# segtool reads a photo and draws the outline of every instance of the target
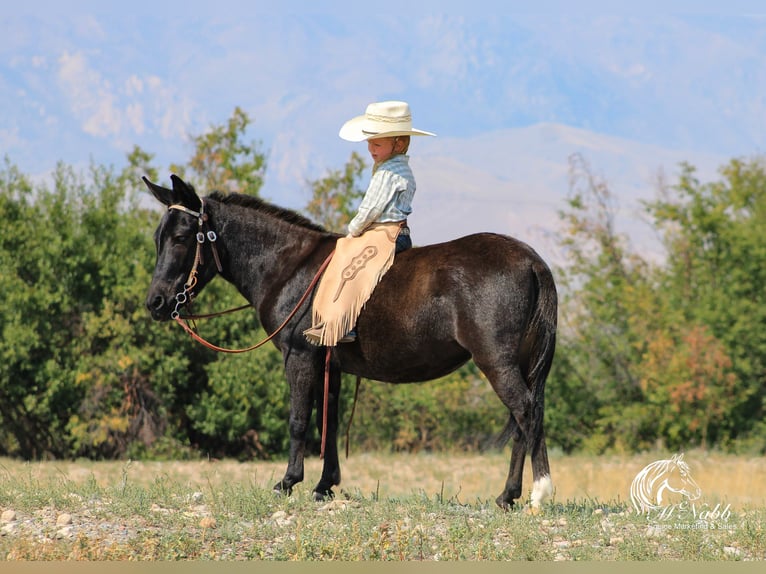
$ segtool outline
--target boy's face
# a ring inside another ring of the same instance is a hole
[[[368,150],[374,162],[379,163],[385,161],[391,157],[394,153],[397,137],[382,137],[368,140]]]

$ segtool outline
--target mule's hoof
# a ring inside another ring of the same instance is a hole
[[[327,491],[322,492],[318,491],[314,491],[313,496],[313,500],[316,502],[322,502],[334,499],[335,496],[333,491],[330,489],[325,490]]]
[[[499,507],[505,511],[513,510],[514,506],[514,502],[512,499],[509,501],[505,499],[503,495],[501,495],[496,498],[496,503]]]
[[[529,506],[524,509],[524,513],[531,516],[535,516],[540,514],[541,510],[539,506]]]
[[[284,486],[282,482],[277,482],[273,488],[273,492],[278,495],[286,496],[290,496],[292,492],[292,488]]]

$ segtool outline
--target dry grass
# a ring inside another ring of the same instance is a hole
[[[466,503],[493,500],[503,488],[509,461],[509,450],[500,453],[484,454],[385,454],[352,453],[348,460],[340,460],[343,474],[342,490],[367,496],[394,497],[420,493],[430,496],[436,495]],[[125,472],[132,483],[148,484],[162,477],[191,485],[219,487],[224,484],[243,484],[268,489],[284,474],[286,461],[240,463],[233,461],[164,462],[119,462],[63,461],[32,463],[0,459],[0,468],[12,473],[27,472],[35,479],[65,478],[76,483],[94,479],[99,485],[113,484],[121,480]],[[550,460],[556,502],[581,500],[610,501],[628,501],[630,484],[634,476],[648,463],[669,457],[668,452],[626,456],[553,455]],[[739,456],[693,451],[685,455],[693,476],[701,488],[705,500],[711,503],[727,502],[734,508],[766,507],[766,458]],[[306,460],[305,482],[297,488],[311,489],[319,478],[322,462],[314,456]],[[527,459],[524,480],[525,491],[532,486],[531,465]]]
[[[632,512],[628,495],[632,478],[648,463],[667,457],[663,452],[639,456],[552,456],[551,465],[557,491],[553,503],[544,505],[541,513],[503,512],[492,502],[504,483],[509,456],[507,452],[483,455],[400,455],[356,454],[343,463],[345,492],[332,502],[316,504],[310,492],[320,473],[321,462],[312,457],[307,463],[306,480],[289,498],[275,496],[270,489],[286,469],[284,462],[238,463],[231,461],[193,462],[64,462],[30,463],[0,459],[0,560],[89,560],[93,561],[174,560],[513,560],[716,560],[766,560],[766,491],[763,459],[694,452],[685,454],[706,504],[730,503],[733,513],[714,528],[697,529],[649,520]],[[528,468],[524,486],[532,486]]]

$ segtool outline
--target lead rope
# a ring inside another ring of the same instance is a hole
[[[345,453],[347,460],[349,456],[350,432],[352,422],[354,417],[355,409],[357,402],[359,390],[362,378],[361,376],[357,376],[353,403],[352,404],[352,408],[347,425],[346,429],[345,442]]]
[[[324,379],[323,408],[321,445],[319,459],[323,460],[325,455],[327,428],[327,418],[329,399],[329,391],[330,369],[331,355],[332,347],[327,346],[326,349]]]
[[[321,439],[320,460],[324,459],[326,444],[328,403],[331,353],[331,347],[327,347],[325,361],[324,386],[322,435]],[[346,428],[345,439],[345,457],[349,458],[350,433],[358,397],[362,377],[357,375],[353,402],[352,408]]]

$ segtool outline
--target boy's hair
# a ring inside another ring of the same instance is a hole
[[[402,149],[399,153],[402,154],[407,154],[411,139],[410,135],[406,135],[402,136],[395,136],[395,140],[394,147],[400,141],[404,142]]]

